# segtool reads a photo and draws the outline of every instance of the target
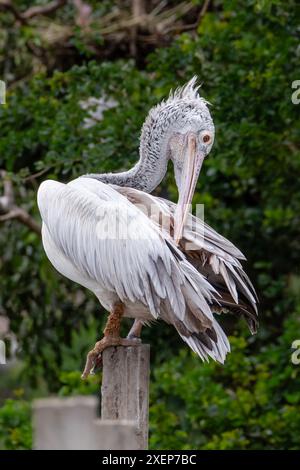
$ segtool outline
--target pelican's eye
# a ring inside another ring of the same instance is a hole
[[[198,139],[200,144],[204,144],[206,147],[210,146],[213,142],[213,133],[209,130],[203,129],[205,130],[200,131]]]
[[[207,144],[208,143],[211,141],[211,136],[209,134],[205,133],[202,137],[202,141]]]

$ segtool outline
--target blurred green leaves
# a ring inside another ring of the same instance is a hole
[[[291,339],[299,328],[299,311],[285,321],[282,337],[272,344],[267,344],[260,352],[253,355],[244,338],[230,337],[232,351],[224,366],[213,363],[203,365],[195,355],[186,350],[182,351],[172,359],[155,368],[151,391],[151,402],[150,415],[151,431],[150,438],[151,448],[162,449],[287,449],[298,449],[300,426],[299,414],[300,396],[300,368],[291,363]]]
[[[0,449],[13,450],[11,449],[17,450],[30,449],[32,444],[31,414],[31,408],[29,403],[21,399],[8,399],[0,409]]]

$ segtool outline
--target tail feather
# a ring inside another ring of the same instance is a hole
[[[207,342],[208,334],[199,333],[193,333],[189,336],[186,336],[181,333],[179,333],[182,338],[197,355],[204,361],[209,361],[209,357],[219,363],[224,364],[226,356],[230,351],[230,345],[228,340],[224,332],[216,321],[213,326],[217,336],[217,341],[215,342],[210,340],[209,346]]]
[[[217,292],[211,284],[187,261],[185,260],[180,262],[180,267],[185,277],[185,281],[181,289],[186,303],[185,313],[184,318],[171,321],[181,337],[189,346],[203,361],[208,361],[210,357],[214,360],[223,364],[226,356],[230,349],[229,342],[224,332],[212,314],[212,305],[218,303],[216,296]],[[169,319],[173,316],[169,315]]]

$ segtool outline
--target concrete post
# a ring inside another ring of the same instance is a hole
[[[105,420],[124,420],[135,421],[137,424],[136,434],[137,438],[137,445],[136,449],[148,449],[148,421],[149,399],[150,350],[150,345],[141,344],[133,347],[114,347],[106,349],[103,354],[103,373],[102,388],[101,417]]]
[[[58,398],[41,399],[35,401],[33,409],[34,449],[41,450],[97,450],[101,449],[122,450],[129,450],[136,449],[138,444],[136,433],[136,425],[135,421],[121,420],[116,421],[95,419],[97,415],[97,411],[98,401],[96,397],[84,397]]]

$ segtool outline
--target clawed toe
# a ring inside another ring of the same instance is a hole
[[[94,374],[98,369],[102,367],[102,353],[106,348],[116,346],[122,346],[127,347],[132,346],[136,346],[141,343],[141,339],[136,337],[134,338],[105,337],[104,337],[102,340],[96,343],[94,348],[88,353],[84,370],[82,374],[81,378],[84,379],[90,374]]]
[[[105,337],[101,341],[97,342],[92,350],[88,352],[84,370],[81,376],[82,379],[88,378],[86,377],[90,374],[96,373],[95,372],[100,362],[101,365],[102,360],[101,355],[102,357],[102,351],[107,347],[106,342],[107,342]]]
[[[94,359],[93,364],[93,366],[89,373],[90,375],[94,375],[99,371],[102,369],[103,362],[102,357],[102,353],[101,353]]]

